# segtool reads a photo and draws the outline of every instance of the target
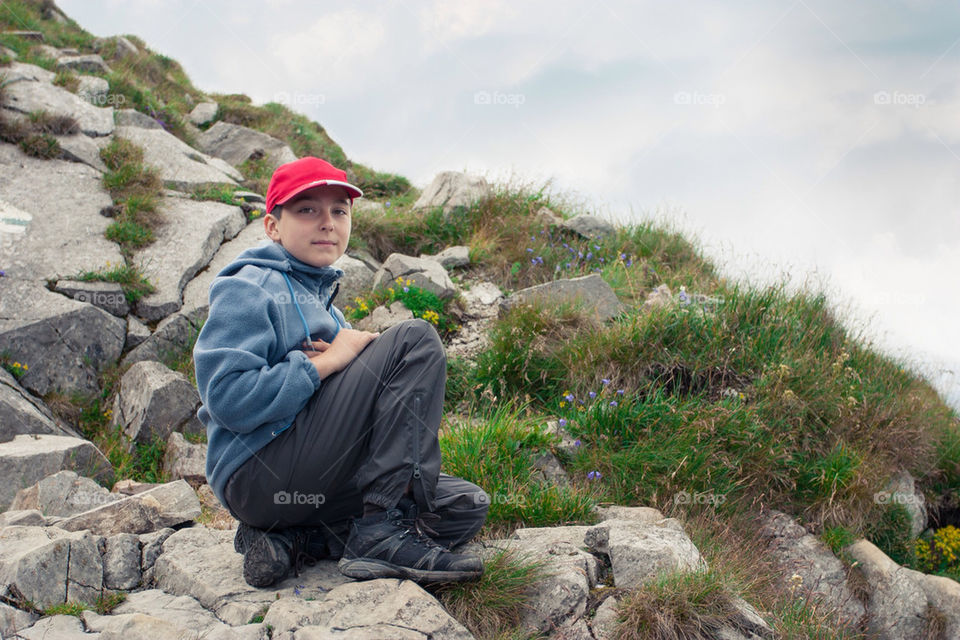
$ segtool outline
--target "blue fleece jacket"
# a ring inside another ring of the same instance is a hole
[[[332,301],[342,270],[334,267],[313,267],[295,258],[280,245],[268,240],[259,246],[244,251],[217,275],[209,289],[209,314],[193,350],[198,388],[202,403],[197,416],[206,426],[208,442],[206,465],[206,477],[216,496],[225,505],[224,488],[231,474],[254,454],[292,424],[298,414],[321,385],[321,380],[314,366],[302,350],[305,339],[332,341],[341,327],[350,327]]]

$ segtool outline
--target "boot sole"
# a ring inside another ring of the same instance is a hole
[[[275,555],[266,540],[258,538],[250,542],[244,555],[243,576],[246,582],[251,586],[261,588],[269,586],[285,578],[290,572],[290,564],[288,559],[280,559]]]
[[[474,571],[464,570],[439,571],[433,570],[423,570],[400,566],[378,560],[365,558],[355,559],[342,558],[338,564],[338,569],[343,575],[360,580],[383,578],[398,578],[409,579],[419,583],[465,582],[478,580],[482,576],[483,570]]]

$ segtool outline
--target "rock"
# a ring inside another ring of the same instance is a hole
[[[47,523],[46,519],[40,511],[36,509],[16,510],[10,509],[0,514],[0,528],[17,525],[22,526],[45,526]]]
[[[706,570],[706,563],[677,520],[671,518],[652,523],[646,523],[635,520],[607,520],[592,528],[585,534],[585,543],[593,552],[606,554],[610,557],[615,584],[619,588],[637,588],[654,578],[660,571],[687,571],[694,572]]]
[[[562,224],[564,220],[550,209],[543,205],[537,212],[535,216],[535,220],[542,225],[546,227],[553,226],[557,226]]]
[[[14,82],[5,87],[4,108],[26,114],[42,110],[54,116],[70,116],[76,120],[81,131],[88,136],[107,136],[114,132],[113,107],[96,107],[80,97],[58,86],[45,82],[23,80]]]
[[[73,135],[63,135],[55,136],[61,148],[61,157],[70,161],[83,163],[102,173],[106,173],[108,169],[101,159],[99,153],[100,149],[94,140],[84,134],[75,134]]]
[[[465,246],[453,246],[445,249],[435,256],[431,256],[424,254],[419,255],[421,259],[431,259],[439,263],[445,268],[449,268],[466,266],[470,264],[469,253],[469,247]]]
[[[127,620],[133,619],[135,615],[146,616],[164,620],[172,625],[171,631],[191,630],[205,638],[209,638],[208,632],[225,626],[213,614],[202,607],[195,599],[188,596],[173,596],[156,589],[148,589],[128,594],[125,600],[107,616],[101,615],[88,611],[83,612],[83,619],[88,630],[95,632],[108,631],[115,628],[120,624],[128,624]],[[166,634],[154,638],[167,638]]]
[[[0,442],[7,442],[22,434],[42,434],[63,435],[80,438],[80,434],[54,416],[43,402],[21,387],[10,373],[4,369],[0,368],[0,427]]]
[[[619,315],[623,308],[612,288],[598,273],[571,279],[557,280],[526,288],[515,292],[501,302],[501,310],[508,310],[518,304],[581,304],[584,311],[595,316],[601,322]]]
[[[15,608],[0,601],[0,637],[5,638],[13,637],[18,631],[30,627],[40,616]]]
[[[235,552],[233,546],[234,532],[213,530],[202,527],[180,529],[163,543],[163,552],[156,560],[153,570],[154,586],[172,595],[188,595],[197,599],[204,608],[214,612],[220,620],[232,625],[244,624],[279,598],[292,597],[297,586],[298,597],[321,597],[325,593],[349,580],[340,574],[334,561],[321,561],[301,572],[299,577],[290,577],[268,589],[258,589],[247,585],[242,576],[242,555]]]
[[[129,311],[129,306],[122,288],[119,283],[98,281],[58,280],[54,290],[75,300],[92,304],[118,317],[125,317]]]
[[[156,439],[166,441],[174,431],[183,430],[186,425],[191,431],[196,430],[193,420],[200,405],[200,399],[195,387],[185,375],[171,370],[161,363],[152,361],[140,361],[131,366],[120,380],[120,389],[116,396],[113,408],[113,419],[123,427],[125,434],[136,442],[149,443]]]
[[[250,191],[236,190],[233,195],[235,200],[239,200],[245,202],[259,204],[265,204],[266,201],[263,195]]]
[[[199,127],[211,122],[216,116],[219,106],[216,102],[201,102],[193,108],[189,115],[189,119],[191,123]]]
[[[617,505],[613,505],[608,507],[597,507],[596,511],[598,518],[601,522],[609,520],[627,520],[632,521],[639,525],[654,524],[664,519],[663,514],[656,509],[648,507],[630,507]]]
[[[124,349],[129,350],[141,344],[151,336],[151,331],[145,324],[138,320],[135,316],[129,315],[127,318],[127,331]]]
[[[41,31],[25,30],[11,30],[3,32],[5,36],[18,37],[27,40],[42,42],[44,41],[44,36]]]
[[[670,306],[674,302],[672,293],[668,285],[662,284],[651,291],[647,296],[643,304],[643,308],[647,310],[656,307]]]
[[[554,435],[558,437],[560,441],[557,447],[562,453],[570,457],[577,455],[581,446],[578,439],[574,439],[564,427],[560,426],[559,421],[555,420],[549,420],[546,426],[546,432]]]
[[[817,537],[810,534],[787,514],[772,510],[765,518],[760,529],[760,535],[765,539],[780,570],[780,582],[784,589],[799,589],[806,597],[821,601],[838,612],[842,623],[853,626],[857,624],[866,612],[864,606],[855,596],[848,582],[846,571],[843,564]]]
[[[129,479],[123,479],[115,483],[111,490],[112,493],[117,493],[121,495],[128,496],[135,495],[156,487],[162,485],[163,483],[140,482]]]
[[[121,362],[121,366],[127,366],[137,362],[161,360],[165,354],[182,350],[188,347],[192,339],[199,331],[199,324],[206,318],[205,314],[194,323],[185,315],[181,313],[176,313],[161,321],[149,338],[126,354]]]
[[[927,527],[927,510],[923,493],[917,489],[913,478],[908,471],[902,470],[892,477],[882,493],[874,497],[888,504],[898,504],[903,506],[910,518],[911,530],[911,536],[916,539]]]
[[[867,615],[867,630],[881,640],[905,640],[923,637],[926,626],[927,596],[910,571],[900,566],[867,540],[860,540],[844,549],[857,563],[856,569],[863,575],[869,590],[869,597],[866,605]]]
[[[198,486],[206,482],[205,469],[207,444],[195,444],[187,442],[181,433],[174,431],[169,436],[165,453],[163,468],[166,474],[172,479],[183,479],[193,486]]]
[[[153,488],[144,492],[109,503],[56,522],[56,526],[68,531],[89,530],[100,535],[109,536],[119,533],[146,533],[192,521],[201,514],[200,505],[195,493],[185,481],[177,480]]]
[[[396,253],[389,256],[374,275],[373,288],[397,286],[395,280],[399,278],[410,280],[410,284],[432,292],[442,299],[453,297],[456,293],[456,287],[443,267],[434,260],[417,258]]]
[[[529,608],[525,611],[521,625],[528,632],[545,632],[582,617],[586,609],[587,599],[591,589],[597,585],[601,577],[602,566],[597,557],[583,550],[585,533],[590,527],[582,526],[526,528],[516,530],[510,540],[487,541],[487,549],[479,552],[486,558],[500,550],[507,550],[531,561],[543,562],[544,575],[531,586]]]
[[[444,213],[450,213],[460,208],[468,208],[476,202],[489,198],[492,193],[491,188],[483,177],[470,175],[459,172],[448,171],[439,173],[414,204],[413,209],[431,209],[439,207],[443,208]]]
[[[0,444],[0,477],[7,480],[0,484],[0,508],[6,508],[11,502],[19,489],[29,486],[62,469],[76,470],[85,475],[105,481],[113,474],[110,464],[101,452],[90,442],[79,438],[65,436],[41,434],[42,435],[17,435],[10,441]]]
[[[116,137],[126,138],[144,149],[144,162],[148,165],[156,167],[163,182],[174,189],[188,191],[216,184],[234,184],[243,179],[239,172],[194,149],[163,129],[146,129],[135,126],[118,126],[116,132]]]
[[[105,588],[115,590],[128,590],[136,588],[140,584],[141,576],[141,555],[140,542],[137,535],[130,533],[119,533],[106,538],[106,548],[103,557],[103,584]]]
[[[82,99],[96,106],[104,106],[108,103],[109,83],[103,78],[90,75],[79,75],[76,94]]]
[[[591,630],[596,640],[614,640],[618,623],[618,610],[617,612],[618,600],[614,597],[610,596],[605,599],[596,610],[594,617],[590,624]]]
[[[112,493],[91,479],[81,476],[70,470],[63,470],[46,477],[30,487],[20,490],[14,498],[10,506],[11,509],[22,510],[36,509],[48,516],[68,516],[83,512],[97,506],[118,500],[120,496]]]
[[[396,301],[390,305],[389,309],[383,306],[376,307],[371,314],[356,322],[356,328],[361,330],[375,332],[381,332],[391,327],[404,321],[414,319],[413,313],[400,301]]]
[[[123,36],[114,36],[108,40],[115,42],[115,57],[121,59],[122,59],[139,54],[139,49],[128,39]],[[100,46],[96,50],[100,51]]]
[[[153,567],[157,558],[162,552],[162,547],[165,540],[171,536],[175,531],[171,528],[167,527],[148,533],[140,534],[139,539],[141,550],[141,558],[140,562],[141,570],[145,572]]]
[[[927,598],[928,605],[934,608],[945,618],[946,626],[944,630],[944,638],[960,638],[960,582],[941,576],[929,575],[911,570],[906,570],[908,576],[918,583],[925,594]]]
[[[369,293],[372,289],[375,272],[364,262],[344,254],[332,265],[343,270],[344,274],[339,281],[340,288],[334,302],[335,306],[341,309],[345,306],[355,306],[355,298],[363,294]]]
[[[478,318],[491,318],[497,316],[499,303],[504,295],[496,284],[489,282],[479,282],[464,290],[461,294],[465,307],[465,314]]]
[[[0,281],[0,351],[6,351],[12,359],[30,367],[18,383],[35,394],[42,395],[58,390],[67,393],[75,391],[90,394],[99,392],[97,377],[99,370],[119,357],[125,337],[126,322],[92,305],[71,300],[48,290],[38,282],[3,277]]]
[[[4,68],[4,77],[7,85],[22,81],[35,81],[47,83],[52,83],[55,78],[56,74],[41,67],[26,63],[14,62]]]
[[[346,255],[361,261],[372,271],[375,272],[379,269],[382,263],[377,260],[370,252],[364,249],[357,249],[355,250],[349,250]]]
[[[187,283],[210,262],[224,240],[235,237],[244,227],[247,222],[240,208],[212,201],[197,201],[172,198],[166,200],[162,213],[166,222],[156,233],[156,238],[153,244],[137,251],[134,255],[135,262],[143,265],[144,276],[155,285],[157,291],[137,301],[136,314],[147,321],[160,320],[180,309],[182,292]]]
[[[45,44],[40,44],[31,48],[31,53],[39,57],[48,58],[55,61],[63,55],[60,50],[55,47]]]
[[[0,182],[4,187],[0,201],[0,217],[19,221],[14,225],[21,233],[4,233],[8,228],[0,229],[0,261],[7,276],[0,282],[7,283],[13,279],[40,281],[59,279],[64,274],[75,274],[85,271],[99,271],[108,268],[108,264],[123,264],[123,257],[117,245],[103,236],[111,221],[100,214],[101,210],[113,203],[111,197],[102,187],[100,174],[89,166],[62,160],[44,160],[25,156],[17,146],[0,143]],[[70,207],[64,207],[63,202],[70,202]],[[1,313],[0,317],[11,317]]]
[[[92,73],[110,74],[111,70],[106,64],[101,56],[96,54],[86,54],[88,55],[65,56],[60,57],[57,61],[57,70],[68,70]]]
[[[18,54],[13,50],[7,47],[0,45],[0,56],[4,56],[13,60],[18,59]]]
[[[32,626],[19,632],[16,638],[26,640],[96,640],[97,636],[84,633],[82,624],[76,616],[60,614],[42,618]]]
[[[532,462],[532,466],[534,475],[539,477],[540,482],[546,486],[552,486],[565,487],[570,485],[569,479],[559,460],[551,453],[544,453]]]
[[[216,529],[236,529],[239,523],[220,502],[213,492],[209,484],[204,483],[199,486],[196,491],[203,510],[203,523],[205,527]]]
[[[585,238],[592,239],[597,239],[603,236],[615,234],[615,227],[610,223],[598,217],[586,214],[580,214],[570,219],[561,222],[560,226],[565,229],[573,232]]]
[[[199,147],[206,153],[225,160],[236,168],[249,159],[266,156],[268,166],[272,169],[289,162],[295,161],[297,157],[286,143],[254,129],[231,123],[220,121],[201,134],[198,140]]]
[[[195,322],[207,316],[209,305],[209,287],[216,275],[243,251],[267,242],[273,242],[266,238],[262,221],[256,220],[244,226],[236,236],[220,245],[216,252],[205,268],[201,271],[183,288],[183,305],[180,312],[189,316]]]
[[[391,579],[379,579],[360,582],[352,582],[335,587],[321,599],[309,601],[296,598],[282,598],[273,603],[262,621],[273,629],[274,637],[285,632],[296,631],[296,638],[323,638],[334,637],[379,639],[424,638],[472,640],[473,636],[444,610],[435,598],[411,581]]]
[[[131,108],[132,109],[121,109],[116,111],[115,122],[118,127],[135,127],[145,129],[150,129],[163,130],[162,125],[155,119],[146,114]]]
[[[102,564],[99,549],[101,539],[87,531],[69,533],[55,527],[11,526],[0,530],[0,594],[14,602],[26,599],[43,609],[70,600],[93,603],[102,591]]]

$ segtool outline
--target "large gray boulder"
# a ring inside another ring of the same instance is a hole
[[[484,200],[490,197],[492,193],[492,189],[484,178],[459,172],[448,171],[439,173],[428,187],[423,191],[413,207],[415,209],[433,209],[441,206],[446,214],[464,208],[468,208],[476,202]]]
[[[120,109],[116,111],[115,121],[118,127],[136,127],[146,129],[152,129],[163,130],[162,126],[157,120],[142,112],[132,109]]]
[[[183,191],[187,191],[216,184],[235,184],[244,178],[227,163],[196,150],[163,129],[146,129],[134,126],[119,126],[116,131],[116,137],[127,138],[144,150],[144,162],[158,170],[161,179],[171,188]]]
[[[14,637],[19,630],[27,628],[33,625],[39,617],[37,614],[18,609],[0,601],[0,637],[7,638]]]
[[[166,223],[157,231],[154,243],[136,252],[133,259],[142,266],[145,277],[153,283],[157,290],[139,301],[136,306],[136,315],[148,321],[160,320],[180,309],[182,305],[182,292],[187,283],[210,262],[224,240],[233,238],[246,226],[246,219],[239,207],[211,201],[199,201],[177,198],[168,198],[164,200],[163,215]]]
[[[960,583],[947,577],[925,574],[907,569],[907,574],[917,582],[926,595],[928,604],[943,616],[945,623],[944,636],[948,638],[960,638]]]
[[[11,526],[0,530],[0,594],[16,602],[22,598],[33,602],[35,606],[46,608],[69,601],[93,603],[102,591],[103,566],[99,550],[101,538],[87,531],[67,532],[55,527]]]
[[[65,436],[41,434],[43,435],[18,435],[11,441],[0,443],[0,477],[6,480],[0,484],[0,509],[7,508],[19,490],[30,486],[46,477],[64,469],[73,470],[105,482],[112,476],[112,468],[103,454],[91,442],[78,438]]]
[[[345,254],[332,265],[344,271],[344,275],[339,281],[339,290],[334,305],[341,309],[346,306],[356,306],[355,298],[372,290],[375,273],[365,262]]]
[[[621,314],[623,307],[612,288],[599,274],[592,274],[575,278],[558,280],[526,288],[515,292],[501,302],[501,309],[505,311],[519,304],[558,304],[581,305],[584,312],[595,317],[602,322]]]
[[[128,590],[136,588],[141,582],[141,550],[138,536],[131,533],[117,533],[105,539],[105,549],[103,555],[103,584],[105,588],[113,590]]]
[[[355,327],[360,330],[374,332],[382,332],[397,324],[414,318],[413,313],[404,305],[402,301],[395,301],[388,307],[382,305],[377,307],[367,316],[356,322]]]
[[[173,595],[187,595],[197,599],[204,608],[214,612],[220,620],[232,625],[244,624],[276,600],[293,597],[296,588],[298,598],[319,598],[332,589],[351,580],[338,572],[334,561],[320,561],[315,566],[301,572],[299,577],[292,576],[268,589],[259,589],[250,586],[244,581],[242,573],[243,556],[235,551],[233,545],[234,531],[193,527],[179,530],[163,542],[163,553],[157,558],[152,571],[153,586]]]
[[[401,287],[405,285],[396,283],[396,279],[410,280],[411,285],[432,292],[441,298],[449,298],[455,296],[457,289],[445,269],[435,260],[420,258],[394,253],[389,256],[374,276],[373,283],[373,288],[388,287]]]
[[[63,279],[56,283],[54,290],[75,300],[92,304],[118,317],[124,318],[129,312],[129,306],[124,291],[119,283],[98,281],[84,281]]]
[[[109,92],[109,85],[108,81],[101,77],[89,75],[80,75],[78,79],[78,84],[76,94],[82,99],[97,106],[103,106],[107,104]]]
[[[435,255],[420,254],[420,258],[431,259],[439,263],[445,268],[450,268],[466,266],[470,263],[469,254],[469,247],[460,245],[448,247]]]
[[[206,317],[209,309],[209,287],[216,275],[243,251],[266,242],[271,242],[265,235],[262,220],[254,220],[248,224],[234,237],[221,244],[205,268],[186,284],[183,291],[183,303],[180,312],[188,316],[195,321]]]
[[[54,638],[58,640],[98,640],[99,634],[92,636],[84,631],[81,621],[73,615],[58,614],[51,616],[43,617],[30,627],[19,632],[15,639],[20,640],[48,640]]]
[[[850,587],[844,565],[817,537],[810,534],[787,514],[772,510],[765,518],[760,528],[760,534],[765,539],[780,570],[779,579],[784,589],[799,589],[804,596],[815,601],[820,601],[838,613],[842,624],[856,626],[865,613],[865,609]]]
[[[203,443],[197,444],[188,442],[181,433],[173,431],[168,438],[163,465],[164,471],[170,479],[183,479],[193,486],[198,486],[206,482],[205,470],[207,445]]]
[[[157,326],[155,331],[151,334],[141,343],[125,355],[121,361],[121,366],[127,366],[137,362],[152,360],[159,361],[167,354],[185,349],[189,346],[190,342],[199,332],[200,326],[206,317],[205,313],[195,320],[182,313],[176,313],[161,321]]]
[[[439,640],[472,640],[473,636],[458,622],[449,615],[435,598],[410,580],[379,579],[362,582],[353,582],[336,587],[318,599],[282,598],[273,603],[262,621],[271,627],[275,636],[296,631],[296,637],[314,638],[345,637],[359,639],[363,638],[418,639],[431,638]]]
[[[562,221],[558,224],[561,228],[571,231],[585,238],[592,239],[598,239],[604,236],[609,236],[614,234],[616,230],[612,224],[601,218],[587,214],[580,214],[568,220]]]
[[[61,519],[54,520],[54,524],[59,528],[70,531],[88,530],[103,536],[110,536],[120,533],[143,534],[193,521],[200,515],[201,509],[196,494],[184,480],[178,480],[157,486],[137,494],[98,506],[84,512]]]
[[[3,74],[7,85],[11,85],[16,82],[23,81],[34,81],[48,83],[52,83],[57,74],[32,64],[19,62],[13,62],[4,68]]]
[[[221,158],[235,167],[240,167],[247,159],[266,157],[268,165],[272,169],[289,162],[295,161],[297,157],[286,143],[267,134],[241,125],[219,121],[199,136],[198,143],[201,149],[207,154]]]
[[[101,56],[96,54],[62,56],[57,59],[57,69],[81,72],[109,74],[111,70],[106,64]]]
[[[926,629],[928,603],[926,594],[910,570],[900,566],[867,540],[860,540],[844,549],[857,563],[856,570],[862,574],[869,592],[867,605],[867,630],[881,640],[911,640],[923,637]]]
[[[659,572],[672,571],[699,572],[707,569],[706,563],[678,521],[672,518],[653,521],[653,517],[644,516],[606,520],[588,530],[584,537],[587,547],[594,552],[608,555],[611,562],[615,586],[630,589],[639,587],[655,578]]]
[[[121,378],[119,391],[116,396],[113,408],[113,417],[131,440],[142,443],[151,443],[155,438],[165,442],[173,431],[201,432],[201,426],[195,416],[200,404],[200,398],[194,386],[185,375],[171,370],[161,363],[153,361],[140,361],[131,366]]]
[[[35,484],[18,492],[10,506],[10,510],[26,510],[35,509],[47,516],[69,516],[86,511],[94,507],[121,499],[119,495],[113,493],[90,478],[84,477],[71,470],[63,470],[44,478]]]
[[[44,111],[53,116],[69,116],[76,120],[81,131],[88,136],[107,136],[114,132],[113,108],[96,106],[67,90],[47,82],[30,80],[22,74],[18,80],[5,85],[3,106],[7,109],[24,114],[28,114],[35,111]]]
[[[190,122],[196,126],[200,127],[212,121],[216,116],[219,106],[216,102],[201,102],[193,108],[189,115]]]
[[[176,596],[165,593],[157,589],[148,589],[128,594],[124,602],[112,610],[110,615],[100,615],[90,611],[85,611],[82,616],[85,625],[90,632],[105,632],[118,631],[122,628],[139,628],[139,624],[143,624],[145,617],[163,621],[169,626],[159,635],[150,636],[156,638],[178,637],[186,632],[194,634],[185,637],[198,637],[209,638],[212,631],[226,626],[212,613],[203,608],[197,600],[188,596]]]
[[[63,435],[81,438],[80,434],[54,416],[44,403],[19,385],[11,374],[4,369],[0,368],[0,427],[0,442],[6,442],[21,434],[44,434]]]

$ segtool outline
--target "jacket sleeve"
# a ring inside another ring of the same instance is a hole
[[[247,433],[265,424],[276,423],[296,415],[322,383],[314,366],[302,351],[292,350],[277,362],[270,362],[270,354],[276,352],[282,321],[278,306],[271,296],[254,282],[240,279],[214,280],[210,290],[210,306],[208,318],[201,331],[194,348],[194,357],[198,390],[204,406],[219,423],[234,432]]]

